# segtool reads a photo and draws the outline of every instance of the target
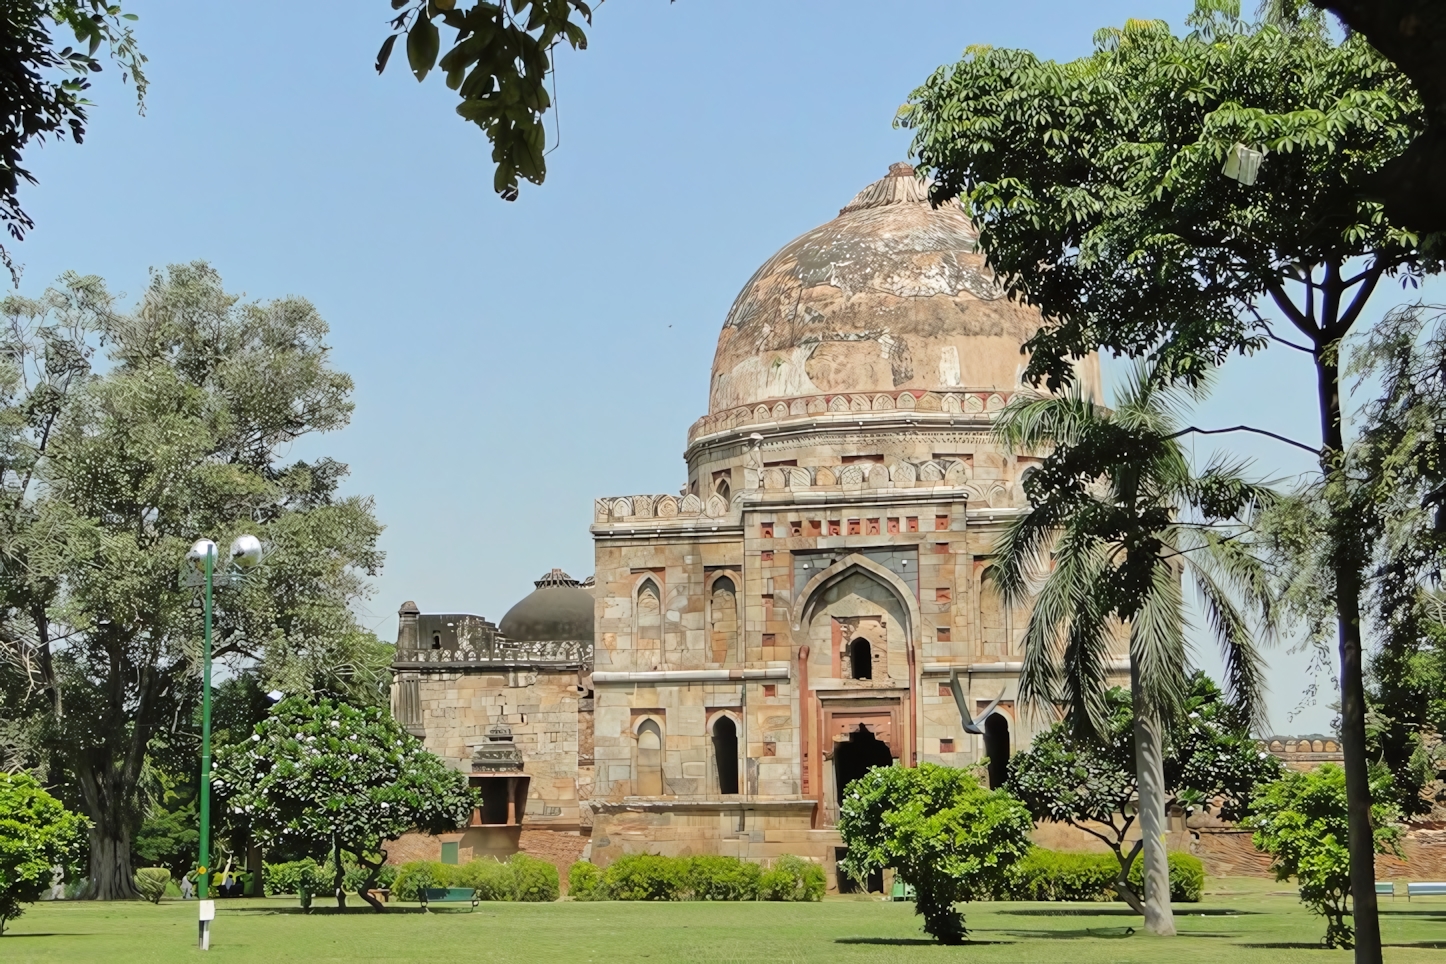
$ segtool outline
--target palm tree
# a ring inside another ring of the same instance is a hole
[[[1008,605],[1029,605],[1020,686],[1021,704],[1062,706],[1077,735],[1099,740],[1108,728],[1109,663],[1127,632],[1145,874],[1144,924],[1151,933],[1174,934],[1164,837],[1163,730],[1185,700],[1189,667],[1182,579],[1188,578],[1198,590],[1205,617],[1224,654],[1227,693],[1254,725],[1263,722],[1263,661],[1255,646],[1253,628],[1273,634],[1274,620],[1266,570],[1251,548],[1249,523],[1272,498],[1271,490],[1241,478],[1242,465],[1216,457],[1197,475],[1179,439],[1193,430],[1181,427],[1184,408],[1206,389],[1161,386],[1146,366],[1136,366],[1111,411],[1085,397],[1077,387],[1062,395],[1018,397],[1000,413],[993,432],[1015,452],[1048,451],[1043,465],[1024,483],[1032,508],[1009,524],[997,547],[1000,589]]]

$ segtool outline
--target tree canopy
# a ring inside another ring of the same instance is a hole
[[[319,858],[331,856],[337,899],[345,907],[343,854],[348,854],[367,870],[367,879],[358,892],[379,911],[383,908],[369,893],[385,860],[382,844],[413,830],[438,834],[465,826],[479,800],[466,777],[429,752],[384,711],[324,700],[314,703],[295,697],[280,702],[256,728],[250,739],[220,749],[213,783],[233,823],[244,823],[259,843]]]
[[[966,935],[963,915],[955,908],[958,902],[991,895],[1004,880],[1009,867],[1028,852],[1033,823],[1025,806],[1007,792],[986,790],[970,772],[923,762],[913,769],[896,766],[875,767],[847,786],[840,804],[838,830],[849,850],[840,870],[860,879],[877,870],[893,868],[900,879],[914,887],[916,912],[924,917],[924,930],[942,943],[961,943]]]
[[[199,691],[200,614],[179,582],[180,561],[197,536],[226,540],[249,530],[270,547],[266,562],[237,588],[216,593],[216,656],[262,666],[299,692],[346,690],[358,683],[347,661],[333,674],[308,653],[338,657],[355,642],[376,642],[360,630],[350,609],[382,562],[371,501],[336,491],[345,467],[327,460],[286,462],[283,454],[300,437],[341,428],[349,420],[351,380],[330,366],[326,324],[302,298],[247,303],[225,292],[218,274],[199,262],[155,274],[135,312],[120,312],[99,278],[70,276],[38,300],[13,296],[0,303],[7,326],[0,376],[0,596],[0,674],[14,700],[5,716],[38,722],[26,731],[39,742],[29,749],[72,774],[91,827],[90,876],[95,897],[133,896],[130,843],[143,814],[138,791],[148,755],[159,740],[183,755],[197,753],[196,734],[186,726]],[[108,365],[98,373],[92,359],[103,342]],[[371,677],[362,688],[379,699],[378,681]]]

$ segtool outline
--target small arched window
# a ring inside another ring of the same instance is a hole
[[[731,487],[727,477],[720,477],[715,486],[715,492],[727,502],[731,497]]]
[[[441,649],[441,638],[440,633],[434,633],[432,639],[432,649],[437,650]]]
[[[855,679],[872,679],[872,650],[868,641],[862,637],[854,639],[849,645],[848,654],[851,677]]]
[[[735,794],[739,793],[738,778],[738,738],[736,725],[732,719],[726,716],[720,716],[714,724],[712,737],[719,792],[721,794]]]

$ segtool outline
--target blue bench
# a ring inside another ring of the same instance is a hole
[[[1394,898],[1394,882],[1383,882],[1377,881],[1375,884],[1375,893],[1378,895],[1388,895]]]
[[[1412,896],[1446,895],[1446,882],[1408,882],[1407,886],[1408,902]]]
[[[425,888],[420,895],[420,902],[425,912],[431,904],[464,903],[470,904],[469,912],[480,903],[473,888]]]

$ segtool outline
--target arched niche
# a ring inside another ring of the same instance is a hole
[[[706,660],[712,665],[723,665],[738,657],[738,631],[740,623],[738,580],[732,572],[722,572],[714,575],[708,583],[707,600],[707,615]]]
[[[893,572],[858,554],[849,555],[816,575],[805,587],[797,611],[801,616],[794,630],[809,640],[811,677],[857,681],[861,685],[908,683],[909,677],[909,651],[914,642],[914,628],[919,625],[918,603],[909,589]],[[871,666],[867,676],[856,675],[852,659],[861,639],[867,646]]]
[[[663,795],[663,732],[657,721],[651,718],[645,718],[636,726],[635,739],[634,795],[654,798]]]
[[[634,636],[635,668],[645,671],[653,669],[661,662],[661,647],[663,635],[662,616],[663,612],[661,588],[653,577],[647,575],[637,583],[634,593]]]

